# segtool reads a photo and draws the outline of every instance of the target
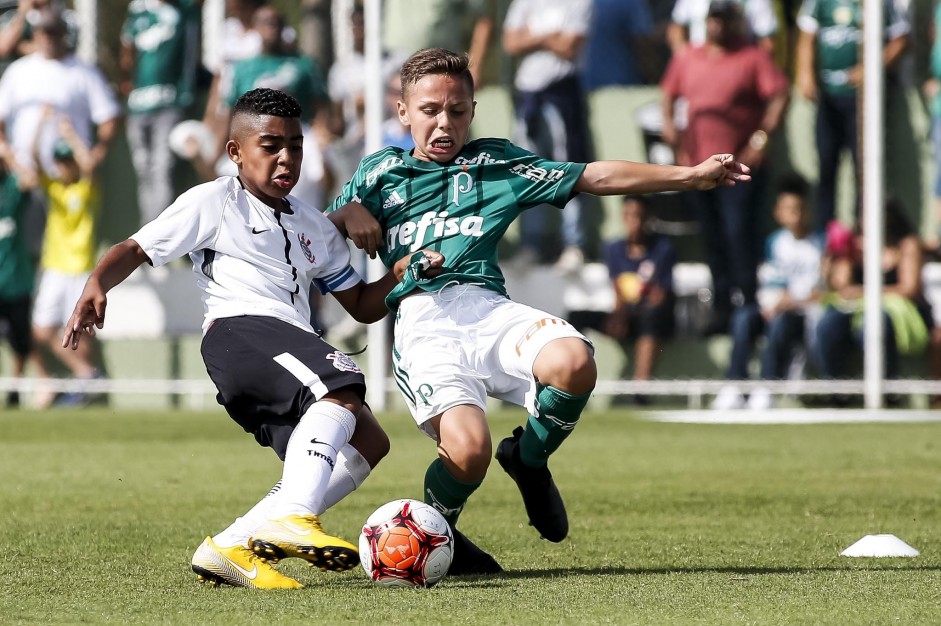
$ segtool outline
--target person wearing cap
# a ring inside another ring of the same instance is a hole
[[[691,194],[689,199],[698,214],[706,257],[713,280],[713,317],[704,334],[728,333],[733,310],[756,303],[757,271],[761,240],[758,215],[767,167],[766,160],[770,139],[782,120],[789,99],[789,82],[766,50],[749,42],[743,32],[743,15],[740,3],[725,0],[713,0],[708,10],[706,43],[700,47],[688,47],[672,58],[661,84],[662,94],[663,139],[674,147],[678,164],[687,165],[701,161],[703,156],[719,152],[731,153],[752,169],[752,185],[716,189],[700,194]],[[680,134],[674,123],[675,104],[682,97],[688,104],[686,129]]]
[[[71,372],[75,379],[85,381],[102,377],[102,369],[96,364],[96,348],[90,343],[75,351],[61,350],[58,339],[97,259],[97,242],[96,230],[100,209],[100,193],[95,174],[94,158],[73,127],[68,117],[56,113],[52,107],[44,107],[33,147],[34,163],[38,161],[41,137],[48,131],[56,135],[52,149],[53,167],[51,171],[39,166],[39,183],[48,198],[48,211],[39,267],[40,275],[32,316],[32,332],[34,343],[59,359]],[[62,394],[54,401],[61,406],[81,406],[93,397],[81,391]]]

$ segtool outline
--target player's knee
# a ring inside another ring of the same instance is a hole
[[[590,393],[594,387],[597,379],[597,369],[591,348],[582,340],[575,338],[566,338],[550,342],[539,354],[534,364],[533,371],[535,376],[540,383],[554,387],[573,395],[582,395]]]
[[[439,445],[439,455],[457,479],[466,482],[479,482],[485,477],[492,457],[492,445],[488,436],[487,440],[467,439],[459,443],[453,442],[449,445]]]
[[[355,390],[349,387],[345,387],[340,389],[334,390],[323,397],[322,400],[331,402],[339,405],[345,408],[355,415],[359,415],[363,407],[363,402],[359,393]]]

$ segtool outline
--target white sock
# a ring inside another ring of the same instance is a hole
[[[238,545],[247,546],[250,538],[261,525],[271,517],[270,512],[276,502],[281,486],[281,481],[278,481],[271,489],[266,496],[251,509],[241,517],[237,518],[229,527],[213,537],[213,541],[218,547],[225,548]]]
[[[325,493],[324,500],[324,510],[328,510],[360,486],[372,471],[365,458],[350,444],[346,444],[337,455],[336,464]]]
[[[270,517],[278,518],[290,515],[320,515],[325,509],[325,497],[328,485],[335,466],[338,453],[349,441],[355,428],[356,418],[349,410],[332,402],[321,401],[312,405],[301,419],[291,436],[286,451],[281,483],[281,491]]]
[[[337,455],[336,466],[330,477],[324,498],[324,511],[329,509],[359,487],[370,473],[371,469],[365,458],[352,445],[346,444]],[[236,519],[230,526],[213,537],[213,541],[218,547],[225,548],[238,545],[247,546],[250,539],[261,525],[273,517],[271,513],[281,489],[281,481],[278,481],[263,499],[244,515]]]

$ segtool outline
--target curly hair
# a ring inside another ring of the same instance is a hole
[[[267,88],[257,88],[246,92],[239,97],[233,108],[233,117],[240,114],[252,115],[257,116],[262,115],[286,118],[300,118],[302,114],[302,108],[295,98],[289,94],[278,90]]]
[[[465,80],[473,93],[474,87],[473,79],[469,69],[470,59],[466,53],[461,54],[441,48],[426,48],[413,53],[403,64],[401,69],[402,89],[403,97],[407,91],[423,78],[429,75],[443,74],[453,76]]]

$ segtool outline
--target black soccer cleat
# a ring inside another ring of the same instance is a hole
[[[567,515],[564,503],[547,466],[532,468],[522,463],[519,451],[519,442],[523,432],[523,427],[517,427],[513,432],[513,436],[503,439],[498,446],[495,456],[501,466],[516,483],[520,491],[530,523],[540,534],[543,538],[556,543],[560,542],[567,536],[569,527]]]
[[[487,575],[501,574],[504,570],[490,554],[485,552],[468,539],[464,534],[453,528],[454,546],[454,554],[448,572],[448,576]]]

